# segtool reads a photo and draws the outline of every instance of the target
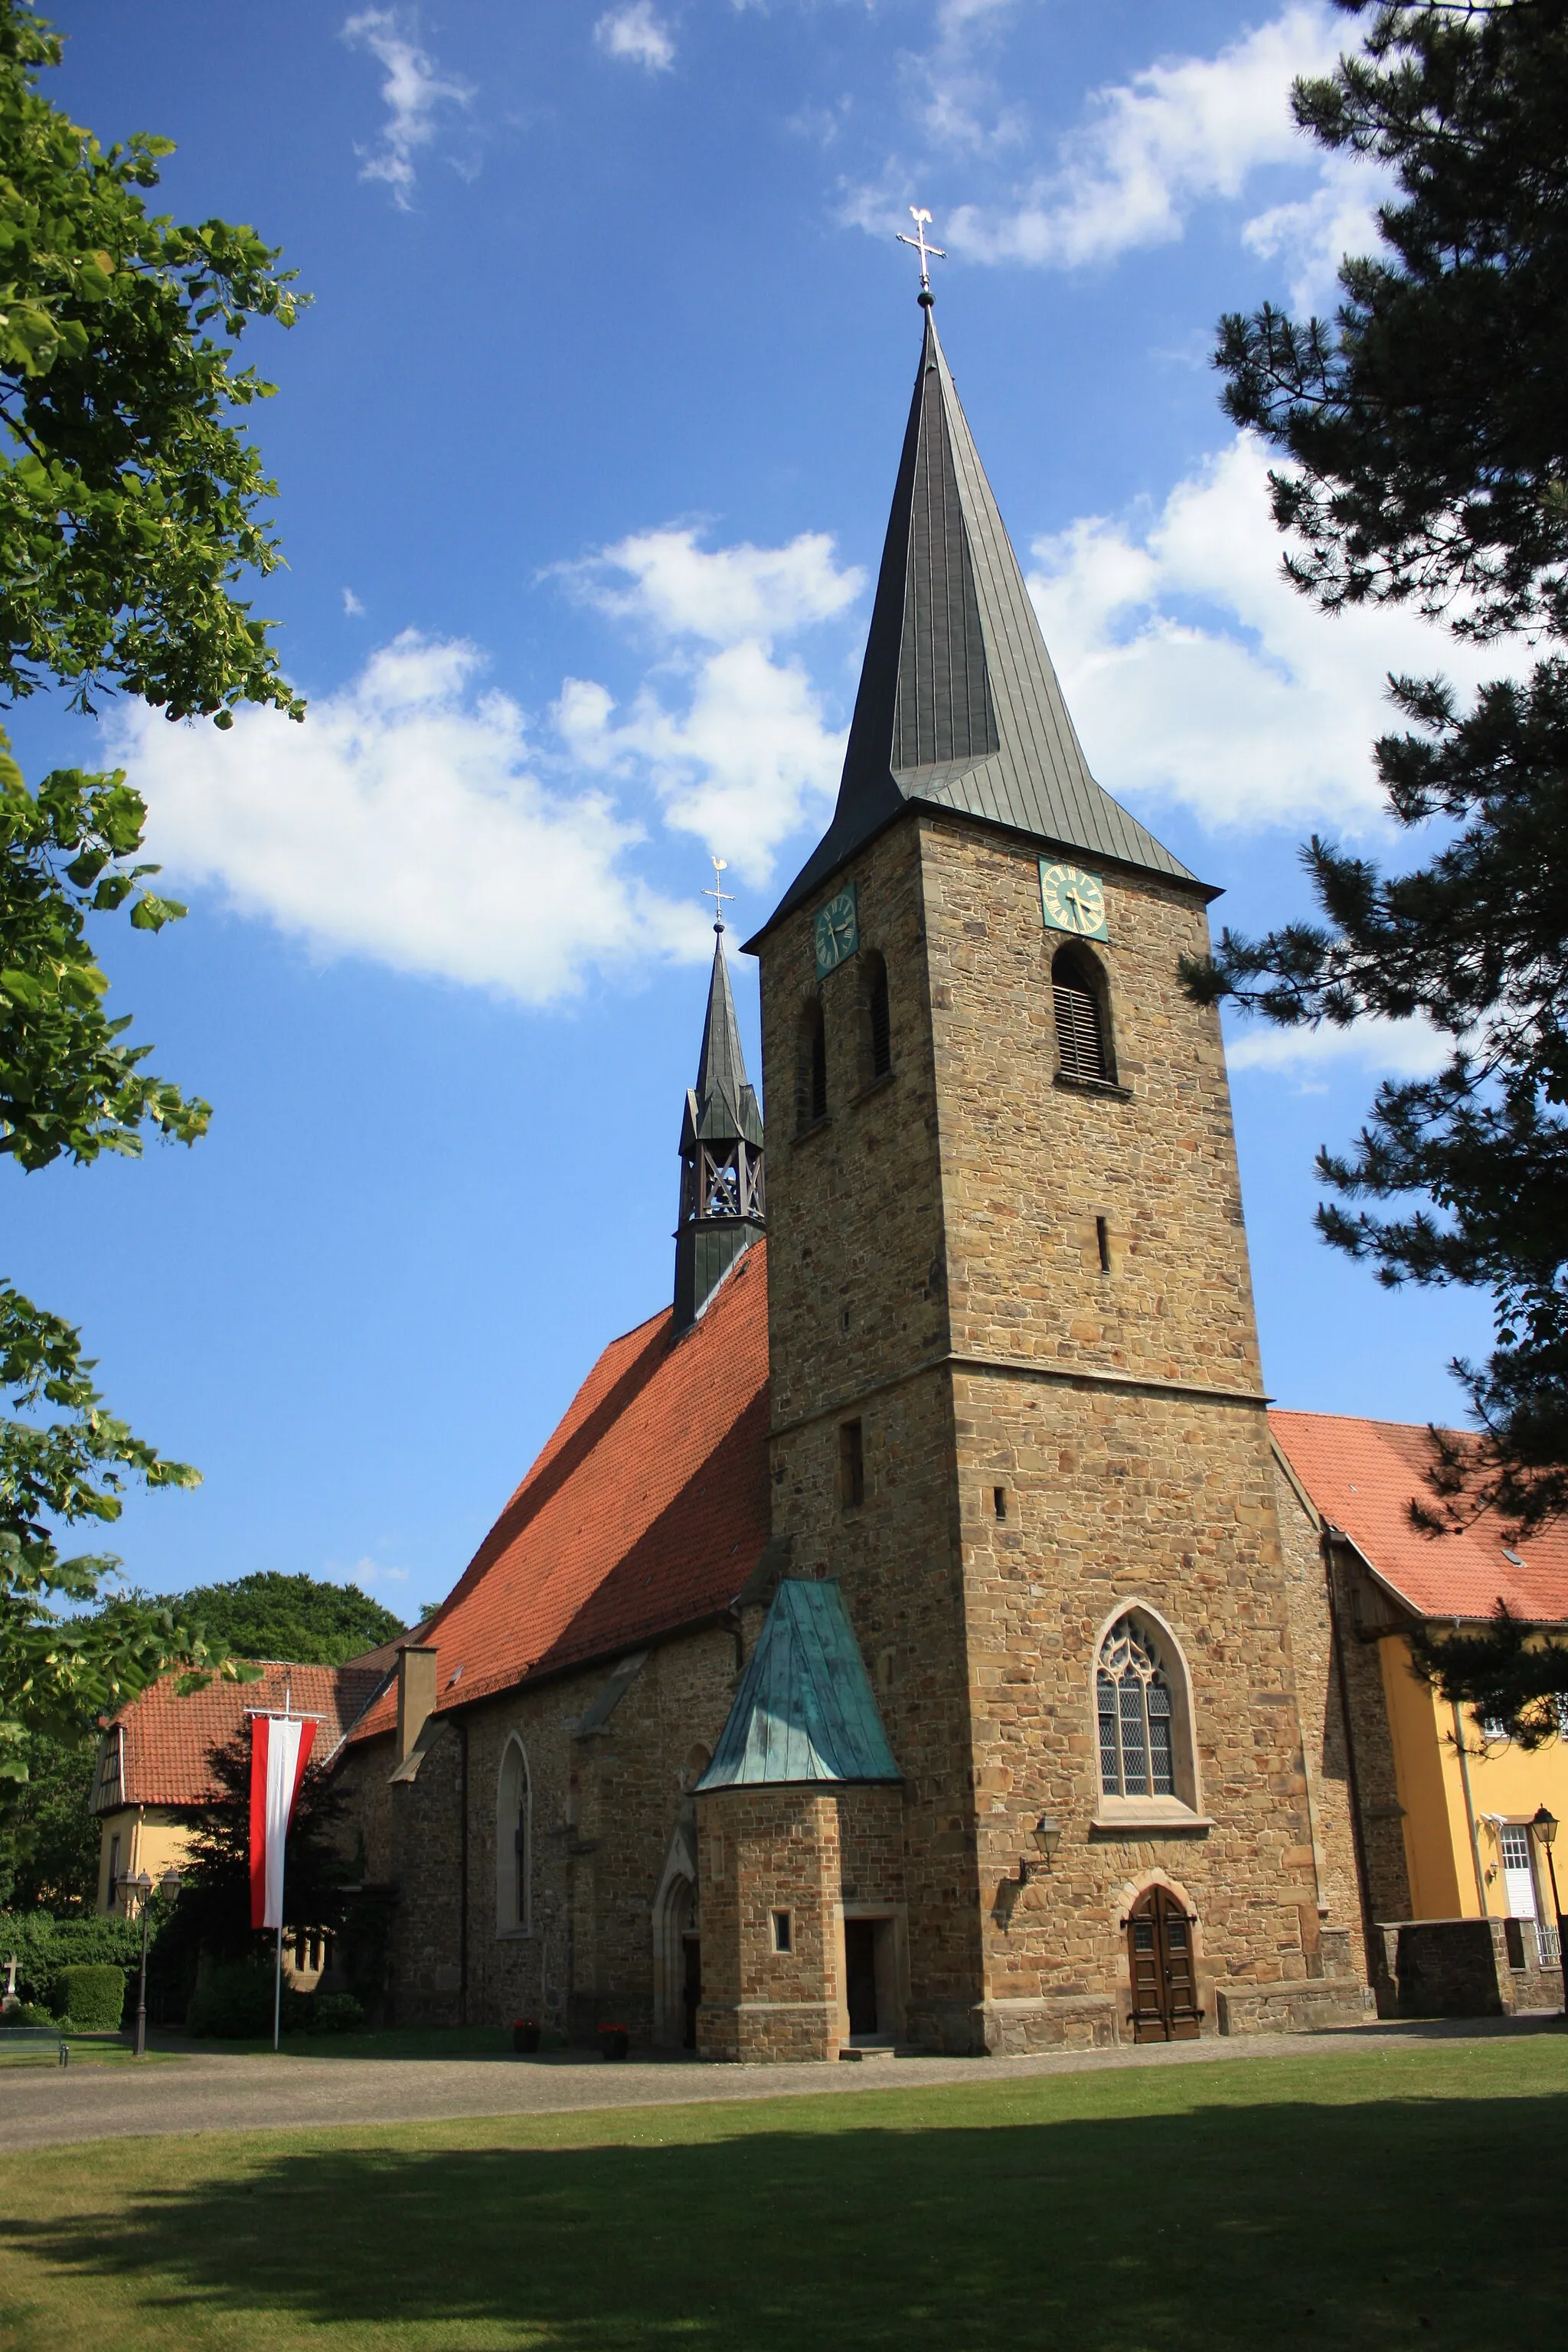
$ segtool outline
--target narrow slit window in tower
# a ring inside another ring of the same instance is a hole
[[[1100,1268],[1102,1273],[1110,1274],[1111,1265],[1107,1219],[1103,1216],[1096,1216],[1096,1233]]]
[[[846,1508],[863,1504],[865,1492],[863,1435],[861,1421],[856,1419],[840,1424],[839,1430],[841,1504]]]

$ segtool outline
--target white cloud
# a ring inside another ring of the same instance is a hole
[[[774,662],[758,642],[722,646],[697,663],[681,709],[673,709],[653,687],[645,687],[620,719],[607,690],[589,681],[567,680],[552,717],[574,759],[586,769],[618,777],[643,776],[658,799],[665,824],[724,854],[739,875],[758,885],[771,878],[779,845],[813,818],[824,823],[832,807],[843,759],[844,735],[825,724],[820,697],[801,666]]]
[[[1402,1078],[1427,1077],[1442,1066],[1453,1050],[1453,1045],[1421,1017],[1397,1021],[1372,1015],[1345,1029],[1324,1024],[1315,1028],[1281,1028],[1231,1017],[1226,1022],[1226,1061],[1230,1072],[1255,1070],[1307,1077],[1336,1063],[1354,1062],[1383,1075]]]
[[[522,716],[503,696],[473,692],[481,657],[471,645],[427,641],[410,630],[374,655],[348,687],[314,701],[302,726],[268,709],[243,709],[226,735],[198,722],[173,727],[142,705],[128,708],[111,722],[115,753],[149,800],[149,845],[171,877],[217,886],[241,912],[268,919],[322,954],[360,954],[405,972],[484,986],[539,1005],[577,991],[589,970],[702,952],[700,914],[660,897],[628,870],[646,829],[601,790],[550,790],[531,772]]]
[[[595,43],[605,55],[639,65],[650,72],[669,70],[676,56],[676,42],[667,23],[658,16],[648,0],[629,0],[631,4],[607,13],[598,20],[594,28]]]
[[[589,973],[706,952],[704,919],[696,893],[679,903],[641,878],[655,832],[695,837],[729,858],[735,874],[764,886],[783,841],[831,810],[844,744],[805,667],[775,650],[778,640],[847,619],[864,576],[837,564],[829,537],[805,533],[783,548],[702,548],[690,527],[643,532],[563,572],[577,595],[652,641],[652,666],[621,708],[604,684],[571,677],[537,733],[510,699],[479,688],[484,657],[474,646],[403,633],[338,691],[313,698],[302,726],[247,707],[226,734],[201,723],[173,727],[142,706],[124,706],[108,722],[113,750],[150,803],[149,847],[173,881],[216,887],[240,912],[268,919],[322,955],[359,954],[399,971],[493,989],[539,1005],[580,991]]]
[[[363,1555],[356,1561],[347,1565],[333,1561],[325,1562],[323,1571],[328,1580],[354,1584],[363,1589],[382,1580],[406,1582],[411,1578],[409,1570],[403,1567],[381,1566],[369,1555]]]
[[[942,0],[936,16],[936,41],[929,52],[908,61],[921,95],[919,113],[927,135],[940,146],[982,154],[1015,147],[1026,135],[1026,116],[1016,101],[1004,97],[994,75],[980,61],[980,53],[1000,37],[1015,0]]]
[[[365,606],[351,588],[344,586],[342,592],[343,614],[349,617],[363,617]]]
[[[1244,33],[1212,58],[1165,58],[1093,95],[1089,119],[1062,140],[1053,169],[1038,175],[1005,205],[963,205],[944,224],[942,243],[973,259],[1073,268],[1108,261],[1123,251],[1177,239],[1193,207],[1200,202],[1239,197],[1250,175],[1263,165],[1310,164],[1313,152],[1291,119],[1288,94],[1294,76],[1328,70],[1342,47],[1343,28],[1324,0],[1294,0],[1273,21]],[[1258,226],[1259,250],[1307,233],[1307,224],[1284,220],[1291,207],[1279,207]]]
[[[605,688],[569,679],[552,717],[574,759],[592,772],[642,778],[659,805],[665,824],[723,852],[739,873],[760,884],[770,877],[779,845],[811,818],[826,818],[839,778],[845,738],[826,722],[821,696],[799,662],[774,658],[775,640],[844,617],[865,584],[860,571],[837,567],[829,536],[805,533],[784,547],[703,550],[691,529],[670,529],[632,536],[570,573],[579,592],[616,616],[641,622],[668,642],[668,657],[620,718]]]
[[[399,209],[409,210],[416,180],[415,155],[436,140],[442,107],[467,108],[474,94],[472,88],[445,74],[414,38],[409,21],[401,11],[372,7],[348,17],[342,29],[342,38],[352,47],[365,47],[387,71],[380,93],[389,111],[378,145],[370,151],[356,147],[363,159],[361,179],[386,183]]]
[[[700,547],[695,528],[668,528],[632,535],[587,562],[563,569],[583,593],[606,613],[647,620],[668,635],[693,635],[716,645],[733,645],[751,637],[766,643],[844,614],[866,584],[861,570],[837,568],[830,534],[804,532],[781,549],[759,548],[748,543],[710,551]]]
[[[1089,518],[1035,545],[1029,586],[1093,771],[1119,796],[1184,803],[1213,827],[1243,830],[1327,821],[1363,834],[1384,822],[1370,744],[1398,722],[1385,698],[1388,673],[1443,671],[1463,688],[1500,671],[1498,650],[1458,646],[1406,609],[1359,609],[1328,619],[1280,576],[1282,542],[1268,513],[1266,457],[1253,439],[1239,436],[1138,524]]]
[[[1363,255],[1374,251],[1382,237],[1375,209],[1388,195],[1392,184],[1385,173],[1364,159],[1350,154],[1331,154],[1321,159],[1319,185],[1304,199],[1273,206],[1243,225],[1242,241],[1263,258],[1283,258],[1292,274],[1289,299],[1297,311],[1327,310],[1335,303],[1339,266],[1345,254]]]

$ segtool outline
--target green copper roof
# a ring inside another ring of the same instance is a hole
[[[836,1582],[785,1580],[778,1587],[710,1764],[698,1785],[700,1791],[744,1785],[898,1780],[900,1777],[889,1748],[868,1676]]]
[[[836,813],[827,833],[784,897],[770,923],[808,897],[910,801],[933,803],[1014,828],[1052,845],[1192,882],[1188,869],[1091,777],[1033,607],[957,394],[927,303],[923,339]]]

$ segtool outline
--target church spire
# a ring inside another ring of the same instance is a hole
[[[714,859],[717,909],[715,951],[695,1089],[688,1090],[679,1146],[682,1170],[675,1274],[674,1328],[677,1335],[694,1323],[729,1267],[764,1232],[763,1125],[756,1095],[747,1077],[723,942],[721,860]]]
[[[1022,574],[973,442],[936,329],[922,216],[912,244],[921,257],[922,342],[836,812],[826,835],[769,921],[797,905],[912,800],[929,803],[1006,826],[1054,845],[1190,882],[1188,870],[1093,780],[1073,726]]]

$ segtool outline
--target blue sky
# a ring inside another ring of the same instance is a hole
[[[1408,615],[1323,620],[1281,583],[1260,458],[1223,420],[1207,352],[1221,310],[1327,299],[1338,252],[1369,243],[1370,173],[1322,159],[1289,128],[1286,89],[1354,32],[1317,0],[1249,13],[1218,0],[696,0],[359,9],[146,0],[79,10],[53,94],[106,139],[145,128],[176,139],[159,208],[255,223],[315,299],[298,329],[247,338],[280,394],[254,414],[289,566],[257,593],[310,713],[303,728],[247,713],[227,738],[121,705],[90,725],[40,699],[16,715],[26,764],[124,762],[150,800],[153,845],[192,913],[163,936],[105,940],[116,990],[165,1071],[216,1105],[211,1137],[193,1152],[8,1180],[8,1272],[83,1326],[111,1404],[205,1476],[197,1494],[133,1500],[115,1538],[132,1576],[155,1590],[271,1567],[358,1579],[403,1615],[447,1591],[605,1339],[657,1308],[669,1287],[680,1094],[693,1072],[705,983],[707,854],[727,856],[742,938],[800,865],[829,814],[919,341],[913,259],[893,242],[912,202],[932,209],[943,341],[1097,776],[1226,896],[1218,918],[1255,929],[1303,905],[1295,845],[1314,826],[1389,851],[1367,753],[1391,667],[1479,676],[1475,659]],[[1418,1034],[1330,1042],[1243,1034],[1231,1063],[1267,1377],[1283,1402],[1415,1419],[1456,1413],[1447,1358],[1487,1344],[1478,1301],[1384,1293],[1311,1235],[1312,1151],[1353,1133],[1379,1070],[1431,1063]],[[740,960],[736,988],[755,1056],[755,968]]]

